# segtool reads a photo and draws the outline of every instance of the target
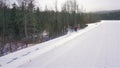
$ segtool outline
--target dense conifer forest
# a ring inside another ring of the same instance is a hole
[[[70,0],[65,2],[61,8],[62,8],[61,11],[58,11],[57,5],[57,1],[55,5],[55,10],[49,10],[46,5],[46,7],[44,11],[41,11],[40,8],[36,7],[34,3],[34,0],[16,0],[17,3],[13,3],[11,8],[10,6],[7,2],[7,0],[0,0],[0,56],[2,56],[15,51],[28,47],[35,44],[44,42],[51,39],[56,38],[63,35],[67,34],[68,30],[68,29],[72,29],[76,26],[79,28],[77,29],[82,29],[86,27],[88,23],[92,23],[100,21],[101,18],[99,14],[93,13],[86,13],[82,11],[83,10],[79,8],[77,2],[74,0]],[[103,14],[102,16],[104,16]]]

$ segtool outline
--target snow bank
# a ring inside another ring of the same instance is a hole
[[[39,44],[36,45],[31,47],[27,48],[21,50],[7,55],[2,57],[0,57],[0,68],[9,68],[7,67],[11,68],[15,68],[26,63],[31,62],[31,60],[32,60],[36,58],[42,54],[47,52],[55,48],[64,44],[65,43],[66,43],[75,38],[78,36],[79,36],[85,33],[86,32],[87,32],[93,29],[94,28],[95,28],[101,24],[103,22],[101,22],[96,24],[89,24],[88,27],[87,27],[84,29],[77,31],[79,32],[68,33],[68,34],[63,36],[49,41]]]
[[[120,22],[120,20],[103,20],[100,22]]]

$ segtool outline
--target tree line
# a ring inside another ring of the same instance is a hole
[[[42,11],[37,7],[35,6],[34,1],[35,0],[16,0],[17,4],[15,3],[12,4],[12,9],[7,3],[6,4],[7,0],[0,0],[0,56],[4,55],[29,46],[28,44],[32,44],[44,42],[44,41],[52,39],[63,35],[67,34],[68,30],[68,28],[76,26],[78,26],[80,29],[86,27],[86,24],[95,22],[99,21],[99,17],[96,16],[96,14],[89,13],[85,13],[81,11],[83,9],[79,9],[79,6],[75,0],[72,0],[66,1],[62,7],[61,11],[58,11],[57,5],[57,1],[55,5],[55,10],[51,10],[47,9],[47,5],[46,8],[44,11]]]
[[[111,11],[106,11],[101,13],[97,13],[97,16],[98,14],[101,18],[101,20],[120,20],[120,10],[115,10]]]

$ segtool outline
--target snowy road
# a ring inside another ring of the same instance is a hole
[[[120,68],[120,30],[119,32],[120,26],[120,21],[102,21],[102,22],[95,24],[88,24],[90,25],[86,28],[77,32],[69,33],[66,35],[49,41],[27,48],[24,49],[7,55],[2,57],[0,57],[0,68]]]
[[[81,35],[79,35],[73,39],[68,42],[64,43],[63,46],[60,46],[53,49],[41,55],[33,60],[29,60],[31,61],[18,67],[19,68],[120,68],[120,29],[120,21],[105,21],[97,27],[89,31],[88,31]]]

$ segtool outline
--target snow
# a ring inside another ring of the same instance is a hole
[[[120,30],[119,32],[120,26],[120,21],[101,21],[101,22],[93,24],[89,24],[87,28],[80,30],[77,32],[69,33],[66,35],[49,41],[27,48],[24,49],[7,55],[2,57],[0,57],[0,68],[120,68]]]

